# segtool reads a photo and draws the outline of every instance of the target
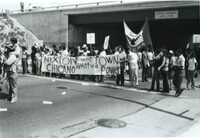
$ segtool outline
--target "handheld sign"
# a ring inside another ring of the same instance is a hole
[[[95,33],[87,33],[87,44],[95,44]]]
[[[106,36],[104,41],[104,45],[103,46],[104,50],[108,49],[109,42],[110,36]]]

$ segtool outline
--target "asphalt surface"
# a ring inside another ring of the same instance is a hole
[[[140,83],[139,90],[127,87],[115,86],[113,80],[107,80],[106,83],[102,84],[90,82],[64,79],[59,79],[33,76],[29,75],[20,75],[18,81],[18,102],[15,104],[11,104],[7,101],[4,101],[5,91],[0,93],[0,109],[5,109],[8,111],[0,111],[0,138],[29,137],[82,137],[83,134],[89,137],[94,137],[90,132],[91,130],[95,134],[103,130],[98,130],[98,126],[96,122],[100,119],[108,118],[113,119],[126,119],[123,121],[128,122],[127,117],[139,114],[147,109],[151,110],[152,115],[160,113],[166,115],[166,121],[168,116],[176,118],[180,124],[175,127],[173,133],[174,135],[181,130],[180,128],[187,126],[198,117],[200,110],[194,109],[194,111],[188,113],[186,105],[191,104],[191,106],[195,108],[199,106],[199,94],[186,91],[182,97],[176,98],[173,97],[174,93],[166,94],[145,91],[149,88],[150,82]],[[162,136],[169,136],[172,132],[170,129],[168,134],[166,132],[159,135],[159,130],[153,130],[155,131],[154,135],[148,134],[144,136]],[[147,116],[141,115],[142,120],[151,120],[153,116]],[[194,104],[188,103],[188,99],[198,100]],[[173,104],[178,106],[182,104],[182,108],[180,109],[173,106]],[[109,137],[101,132],[100,137]],[[48,104],[44,104],[45,100]],[[139,133],[138,134],[139,136],[143,136]],[[112,137],[112,134],[108,135]]]

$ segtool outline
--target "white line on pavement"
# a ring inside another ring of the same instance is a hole
[[[0,112],[4,112],[7,111],[7,108],[0,108]]]

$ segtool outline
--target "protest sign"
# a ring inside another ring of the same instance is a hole
[[[104,50],[108,49],[110,36],[106,36],[108,37],[105,37],[104,44],[103,46]]]
[[[95,44],[95,33],[87,33],[87,38],[86,41],[87,39],[87,44]]]
[[[83,57],[81,56],[77,58],[73,57],[52,56],[44,56],[42,60],[42,72],[46,72],[64,74],[70,74],[89,75],[100,75],[113,74],[117,74],[119,69],[119,60],[117,55],[109,55],[107,56],[101,57],[89,56]]]

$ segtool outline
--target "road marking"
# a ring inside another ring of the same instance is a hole
[[[189,110],[185,110],[187,111],[184,111],[178,115],[182,115],[181,116],[186,113],[190,111]]]
[[[50,101],[43,101],[43,104],[48,104],[52,105],[54,103]]]
[[[67,93],[65,92],[60,93],[63,95],[64,95]]]
[[[85,86],[89,85],[89,83],[82,83],[83,86]]]
[[[4,112],[7,111],[7,108],[0,108],[0,112]]]

